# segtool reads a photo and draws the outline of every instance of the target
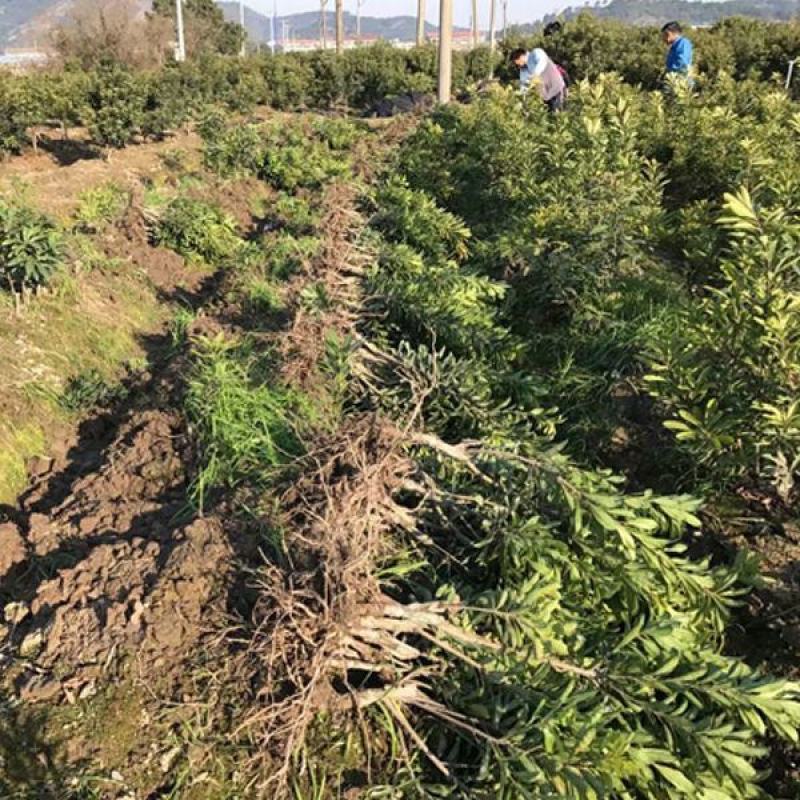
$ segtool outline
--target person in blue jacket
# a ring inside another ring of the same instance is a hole
[[[665,24],[661,30],[663,42],[669,46],[666,59],[666,70],[667,76],[683,76],[689,83],[693,83],[691,74],[693,63],[693,46],[690,40],[683,35],[679,22],[673,21]]]

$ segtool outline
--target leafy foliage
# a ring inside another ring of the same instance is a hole
[[[266,265],[269,272],[272,276],[280,280],[286,280],[306,266],[317,253],[320,246],[320,240],[315,236],[311,235],[297,236],[289,231],[283,230],[273,237],[265,241]]]
[[[790,501],[800,474],[800,314],[800,226],[791,209],[762,206],[744,189],[735,195],[728,195],[720,225],[728,236],[724,253],[712,272],[720,274],[722,281],[684,311],[667,335],[653,337],[649,384],[654,395],[662,401],[672,416],[666,423],[701,471],[722,484],[747,475],[770,479],[781,498]]]
[[[93,76],[88,91],[87,101],[89,114],[89,128],[92,138],[99,144],[120,149],[130,142],[142,129],[145,119],[145,93],[143,85],[131,71],[119,65],[109,64],[100,68]]]
[[[79,198],[79,204],[75,214],[76,225],[82,232],[95,232],[105,225],[118,221],[122,216],[130,204],[130,192],[114,183],[107,183],[82,192]]]
[[[309,140],[303,130],[297,127],[271,131],[268,136],[260,175],[276,189],[293,192],[301,188],[316,188],[332,179],[346,174],[349,169],[348,162],[332,150],[327,143],[316,140]]]
[[[31,142],[31,126],[58,124],[65,128],[84,123],[101,146],[122,147],[138,135],[160,137],[191,119],[200,119],[209,105],[218,105],[229,111],[248,112],[260,103],[279,109],[315,108],[327,109],[345,104],[352,109],[369,110],[384,98],[411,92],[433,92],[436,76],[436,51],[433,45],[403,50],[382,43],[348,50],[338,57],[331,53],[258,53],[243,60],[237,57],[241,41],[240,26],[223,22],[220,10],[209,0],[192,0],[185,9],[191,58],[183,63],[170,62],[151,71],[134,71],[124,64],[139,63],[130,53],[114,55],[114,33],[105,30],[106,44],[86,42],[92,53],[64,71],[45,71],[23,76],[0,74],[0,152],[17,153]],[[800,26],[795,22],[777,24],[755,20],[727,19],[710,28],[690,32],[697,46],[699,78],[704,92],[701,104],[679,104],[660,120],[678,133],[663,143],[682,145],[689,139],[680,135],[680,125],[708,126],[712,136],[700,131],[704,144],[685,151],[684,179],[703,187],[704,173],[693,168],[692,160],[719,174],[749,134],[737,135],[742,121],[735,114],[717,125],[703,113],[707,91],[717,94],[724,85],[748,115],[754,107],[764,106],[765,84],[777,89],[789,63],[800,47]],[[540,34],[522,37],[512,33],[504,42],[493,66],[503,81],[515,79],[506,57],[510,47],[544,45],[557,61],[567,67],[573,79],[596,78],[615,71],[624,81],[651,89],[660,86],[664,56],[656,28],[635,28],[587,14],[566,22],[562,32],[543,41]],[[454,87],[460,92],[487,78],[492,59],[486,47],[453,56]],[[174,0],[159,0],[147,25],[156,33],[174,18]],[[347,123],[333,122],[342,146],[353,131],[346,131]],[[732,91],[730,78],[748,82],[749,92]],[[800,81],[794,80],[793,93],[800,91]],[[772,127],[780,129],[780,119],[775,119]]]
[[[13,292],[17,292],[46,285],[63,262],[64,250],[62,237],[56,225],[47,217],[25,206],[13,205],[0,205],[0,283]]]
[[[241,251],[244,243],[238,236],[234,220],[224,214],[216,207],[205,202],[184,197],[178,197],[170,202],[160,216],[154,230],[154,239],[157,244],[168,247],[189,258],[201,259],[210,264],[221,264]]]
[[[422,517],[422,531],[410,537],[399,531],[398,563],[388,570],[388,592],[410,604],[436,600],[460,610],[458,627],[430,635],[426,663],[436,663],[435,679],[408,676],[421,690],[404,709],[401,691],[379,704],[381,724],[424,750],[420,760],[409,760],[389,783],[399,797],[516,798],[521,796],[746,798],[756,795],[764,736],[775,735],[797,742],[800,719],[800,688],[768,678],[721,652],[729,616],[753,576],[754,564],[745,557],[722,567],[687,557],[683,531],[699,526],[697,501],[688,496],[625,492],[620,477],[575,463],[552,438],[547,415],[520,413],[542,393],[520,391],[513,327],[518,310],[504,308],[501,293],[475,291],[476,269],[487,257],[474,256],[472,268],[458,268],[442,251],[436,220],[458,220],[394,179],[379,196],[376,222],[394,242],[383,241],[369,288],[392,313],[370,316],[369,333],[388,351],[382,367],[361,388],[401,425],[412,417],[423,430],[412,453],[427,483],[409,491],[408,507]],[[530,188],[525,200],[535,206],[536,160],[504,163],[516,180],[504,184],[501,171],[490,169],[495,181],[468,188],[467,175],[481,176],[498,156],[519,157],[494,134],[501,121],[490,107],[441,112],[451,129],[428,128],[409,144],[403,162],[415,166],[428,158],[432,139],[450,136],[454,151],[442,160],[453,172],[432,176],[449,207],[470,210],[480,202],[461,193],[509,191],[508,204],[527,205],[513,193]],[[773,267],[795,275],[796,238],[784,211],[759,218],[740,198],[735,221],[737,253],[722,271],[741,282],[744,261],[757,284],[769,252]],[[710,300],[696,325],[709,337],[690,351],[702,362],[714,337],[708,315],[719,314],[719,329],[731,325],[734,291],[729,301]],[[615,149],[613,138],[603,140],[622,179],[629,169],[648,182],[632,149]],[[472,141],[472,115],[488,115],[494,126],[467,155],[455,151],[455,144]],[[565,209],[563,251],[583,253],[584,242],[572,238],[584,223]],[[474,325],[506,341],[506,346],[486,348]],[[480,238],[490,242],[505,219],[480,224]],[[633,214],[620,228],[641,248]],[[625,268],[628,255],[623,243],[608,268]],[[629,129],[612,115],[608,125],[624,139]],[[430,220],[423,226],[409,209],[424,209]],[[578,127],[593,123],[592,111],[573,122]],[[414,714],[414,736],[410,737],[406,714]],[[576,149],[591,160],[592,143]],[[776,275],[768,271],[762,285],[775,285]],[[602,170],[606,163],[599,152],[592,164]],[[657,187],[647,213],[658,209]],[[767,333],[767,327],[753,319],[752,328]],[[431,175],[411,173],[421,184]],[[720,345],[720,359],[732,356]]]
[[[198,129],[204,141],[204,162],[207,167],[218,174],[228,177],[239,175],[258,174],[265,157],[265,145],[260,127],[253,125],[236,125],[229,127],[225,124],[225,116],[218,111],[212,111],[202,121]]]

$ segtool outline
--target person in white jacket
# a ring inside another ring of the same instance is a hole
[[[566,84],[561,71],[543,49],[537,48],[530,51],[522,49],[516,49],[511,53],[510,60],[519,69],[520,87],[523,94],[527,93],[533,85],[541,98],[551,112],[560,111],[563,107],[566,89]]]

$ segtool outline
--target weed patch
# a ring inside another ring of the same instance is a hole
[[[298,431],[302,428],[299,397],[290,391],[272,384],[269,366],[255,356],[244,343],[219,337],[199,339],[196,343],[193,368],[189,378],[185,409],[198,443],[201,465],[192,487],[192,500],[202,509],[212,489],[223,487],[233,488],[248,478],[263,483],[268,482],[277,469],[302,450]]]

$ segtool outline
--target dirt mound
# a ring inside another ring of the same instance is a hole
[[[202,278],[200,274],[193,274],[188,270],[184,258],[168,248],[152,246],[150,231],[142,209],[144,204],[143,191],[141,185],[134,185],[132,202],[117,228],[111,231],[104,242],[104,249],[110,259],[119,259],[132,266],[145,272],[158,289],[169,290],[187,281],[197,283]]]
[[[12,544],[2,561],[14,601],[5,608],[11,647],[25,665],[15,679],[21,698],[33,701],[92,694],[100,676],[132,663],[139,675],[165,677],[185,660],[203,633],[202,621],[231,560],[230,548],[218,520],[179,520],[185,506],[187,452],[181,418],[173,413],[151,409],[134,413],[110,434],[98,419],[96,447],[74,447],[80,454],[71,460],[68,451],[56,468],[40,468],[44,474],[23,499],[19,519],[0,528],[0,534]]]

